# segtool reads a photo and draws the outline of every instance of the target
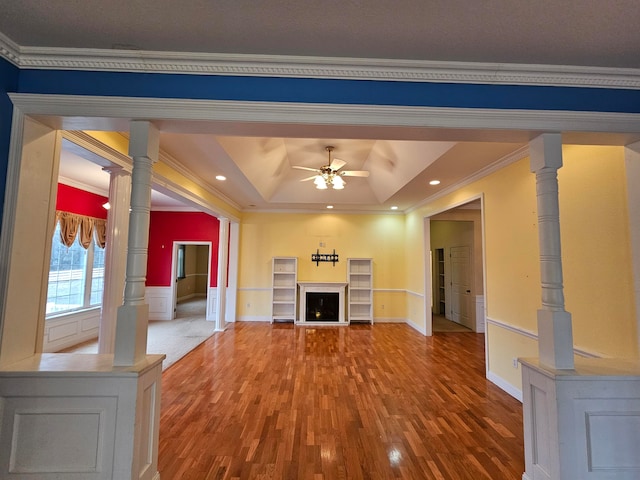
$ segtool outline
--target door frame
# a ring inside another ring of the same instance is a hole
[[[212,311],[213,309],[211,298],[213,294],[212,293],[211,280],[212,276],[211,267],[213,242],[209,241],[199,241],[195,240],[189,241],[184,241],[174,240],[172,246],[171,269],[171,301],[172,309],[171,318],[173,321],[176,317],[177,305],[177,270],[178,264],[177,260],[178,254],[178,249],[180,245],[189,245],[208,246],[208,252],[207,277],[206,298],[206,310],[205,317],[208,321],[214,319],[215,312]]]

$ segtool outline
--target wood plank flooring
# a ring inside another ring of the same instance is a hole
[[[159,469],[162,480],[253,479],[357,479],[520,480],[524,469],[522,410],[520,403],[484,379],[484,335],[472,333],[443,333],[426,338],[405,324],[354,325],[347,327],[295,327],[291,324],[231,323],[225,332],[216,334],[163,373],[159,458]]]

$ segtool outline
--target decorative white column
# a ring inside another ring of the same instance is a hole
[[[131,191],[131,177],[129,172],[118,166],[103,168],[110,174],[109,197],[110,207],[107,220],[106,244],[105,249],[105,271],[103,297],[99,333],[98,352],[102,354],[110,354],[114,352],[116,324],[118,307],[122,305],[123,299],[126,264],[127,241],[129,222],[129,210]]]
[[[134,365],[146,356],[146,351],[148,320],[148,306],[145,302],[145,289],[149,228],[152,164],[158,159],[159,147],[159,132],[151,123],[144,121],[132,121],[130,129],[129,154],[133,159],[131,194],[131,208],[129,224],[126,275],[124,294],[124,303],[118,310],[114,362],[114,366],[125,366]]]
[[[225,322],[235,322],[236,316],[237,290],[239,251],[239,224],[236,222],[231,222],[229,229],[229,235],[230,239],[229,243],[228,266],[227,293],[225,307]]]
[[[530,170],[536,174],[536,182],[542,294],[542,309],[538,310],[538,349],[541,363],[555,369],[574,369],[572,325],[571,314],[565,311],[564,302],[558,192],[557,170],[562,167],[562,143],[560,134],[543,134],[530,142]]]
[[[223,331],[225,327],[226,293],[227,283],[227,269],[229,246],[229,220],[225,218],[220,218],[218,256],[217,287],[217,293],[216,324],[215,331]]]

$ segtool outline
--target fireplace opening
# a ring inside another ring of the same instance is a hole
[[[318,321],[324,321],[322,322],[332,321],[339,322],[339,293],[335,292],[306,292],[306,310],[305,321],[309,322]]]

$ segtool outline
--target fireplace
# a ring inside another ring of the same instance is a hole
[[[330,325],[343,325],[347,323],[345,320],[345,293],[346,283],[324,282],[299,282],[300,292],[300,308],[297,323],[319,325],[325,324]]]
[[[335,322],[339,321],[339,293],[335,292],[306,292],[306,309],[305,320],[306,322],[315,321],[330,321]]]

